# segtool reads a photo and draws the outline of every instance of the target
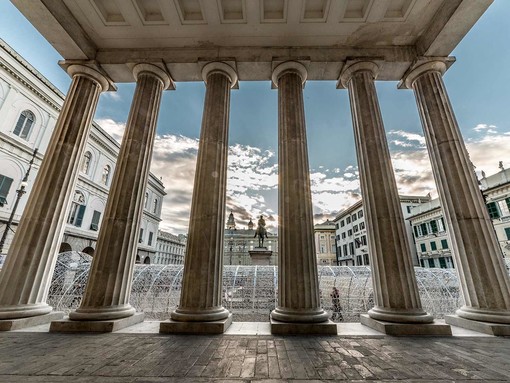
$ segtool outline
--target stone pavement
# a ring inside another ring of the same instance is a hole
[[[392,337],[377,335],[343,335],[327,337],[302,336],[240,335],[195,336],[175,335],[162,335],[155,333],[129,332],[106,334],[53,334],[27,331],[0,333],[0,382],[46,383],[61,382],[83,383],[98,382],[112,383],[215,382],[296,382],[360,381],[449,382],[510,381],[510,338],[475,336],[433,337]]]

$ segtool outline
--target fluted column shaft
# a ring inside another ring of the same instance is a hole
[[[284,322],[326,322],[329,316],[320,306],[320,301],[313,226],[312,201],[310,183],[303,96],[303,84],[306,79],[306,69],[298,62],[286,62],[276,68],[273,76],[274,82],[278,87],[279,130],[279,220],[278,237],[279,241],[278,272],[278,306],[271,314],[272,319]]]
[[[72,75],[72,82],[60,113],[47,150],[19,225],[11,245],[0,275],[0,319],[28,317],[50,313],[52,309],[46,302],[58,251],[65,227],[66,215],[77,179],[78,169],[100,94],[109,87],[107,79],[95,70],[81,65],[73,65],[68,68],[68,73]]]
[[[355,136],[361,187],[365,214],[371,264],[375,307],[368,312],[369,316],[374,319],[393,322],[424,323],[431,323],[433,318],[424,312],[422,308],[413,267],[398,193],[375,86],[375,79],[377,72],[377,66],[370,62],[360,62],[348,67],[341,76],[342,83],[348,88]]]
[[[226,193],[229,115],[231,86],[236,82],[236,73],[225,63],[210,63],[204,69],[203,76],[206,83],[206,91],[192,201],[189,232],[179,307],[171,315],[172,319],[178,321],[199,321],[204,322],[226,319],[230,312],[221,306],[222,292],[223,245]]]
[[[138,236],[148,178],[160,103],[163,89],[167,87],[170,82],[168,75],[159,68],[148,64],[138,64],[134,69],[137,83],[111,186],[91,268],[90,277],[80,307],[74,312],[70,312],[70,320],[107,320],[123,318],[134,314],[135,310],[129,303],[131,284],[138,242]]]
[[[428,150],[442,208],[449,228],[453,251],[465,303],[457,312],[458,316],[468,319],[499,323],[510,323],[510,281],[504,263],[500,247],[463,141],[442,77],[446,67],[444,63],[436,61],[427,63],[417,68],[406,77],[405,85],[414,90],[426,140]]]

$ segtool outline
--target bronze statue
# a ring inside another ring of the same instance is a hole
[[[264,238],[268,238],[267,231],[265,228],[265,221],[262,215],[261,215],[258,221],[258,226],[255,233],[254,238],[258,236],[259,242],[259,248],[264,247]]]

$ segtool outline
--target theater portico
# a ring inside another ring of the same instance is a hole
[[[510,281],[450,103],[442,75],[454,62],[451,52],[493,1],[489,0],[221,0],[214,1],[182,0],[85,1],[77,0],[11,0],[65,59],[59,64],[74,78],[41,170],[47,177],[36,182],[0,278],[0,319],[9,320],[45,315],[52,309],[45,303],[55,262],[55,247],[63,233],[63,219],[68,209],[87,130],[101,92],[115,91],[115,83],[136,82],[137,86],[130,113],[128,133],[121,146],[119,162],[111,188],[119,192],[108,199],[107,216],[99,234],[99,245],[93,260],[92,273],[81,306],[69,316],[75,331],[91,331],[86,322],[130,321],[135,312],[129,303],[143,186],[147,178],[161,94],[184,81],[205,81],[206,93],[193,198],[191,220],[179,307],[170,315],[173,322],[162,323],[161,332],[193,332],[196,327],[213,334],[226,331],[232,319],[227,309],[221,306],[226,174],[230,100],[243,81],[271,81],[278,94],[279,198],[278,301],[271,315],[274,333],[333,334],[336,329],[320,306],[315,257],[304,107],[302,90],[308,80],[333,80],[349,93],[363,198],[367,208],[367,229],[373,277],[375,307],[367,313],[363,323],[388,334],[391,328],[402,328],[402,334],[451,335],[449,325],[437,323],[422,307],[409,255],[409,244],[403,230],[403,221],[374,81],[400,81],[400,88],[411,89],[415,94],[441,202],[448,225],[452,228],[452,249],[455,254],[465,304],[450,321],[459,326],[490,329],[496,323],[510,335]]]

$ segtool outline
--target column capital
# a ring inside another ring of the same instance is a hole
[[[280,64],[273,70],[272,77],[272,81],[275,88],[279,87],[278,86],[278,81],[281,76],[287,73],[295,73],[299,75],[302,81],[303,87],[307,79],[307,71],[306,66],[301,63],[297,61],[287,61]]]
[[[348,83],[354,74],[361,71],[367,71],[371,73],[374,80],[377,78],[379,71],[379,66],[375,62],[371,61],[358,61],[348,65],[344,66],[340,74],[338,81],[337,88],[347,88]]]
[[[153,64],[147,63],[138,63],[132,69],[135,79],[138,80],[138,77],[143,73],[150,74],[158,78],[163,84],[163,90],[175,90],[175,85],[170,75],[163,69]]]
[[[86,77],[90,79],[96,83],[101,87],[101,92],[112,90],[116,90],[116,87],[112,80],[102,73],[99,68],[93,68],[89,65],[79,64],[71,64],[65,69],[68,74],[73,78],[76,76],[82,76]]]
[[[412,89],[413,84],[417,78],[426,73],[433,72],[438,72],[442,76],[445,72],[447,70],[447,66],[445,62],[440,60],[434,60],[412,66],[399,83],[397,88],[404,89]]]
[[[238,76],[236,71],[233,67],[226,63],[221,61],[213,61],[215,62],[210,62],[205,65],[202,69],[202,76],[203,80],[207,85],[207,80],[210,75],[216,73],[220,73],[228,77],[231,84],[231,88],[237,87],[238,81]]]

